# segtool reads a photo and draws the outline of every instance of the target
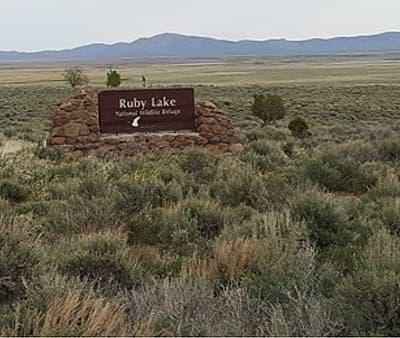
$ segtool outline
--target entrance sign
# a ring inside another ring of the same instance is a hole
[[[132,90],[113,90],[103,91],[98,94],[99,108],[99,117],[100,129],[102,133],[125,133],[148,132],[164,131],[195,130],[195,117],[194,90],[191,88],[178,88],[176,89],[154,89]]]

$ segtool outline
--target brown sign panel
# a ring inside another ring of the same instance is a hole
[[[99,116],[100,128],[102,133],[126,133],[185,130],[195,130],[195,125],[194,90],[190,88],[179,88],[175,89],[154,89],[132,90],[112,90],[100,92],[98,96],[99,100]]]

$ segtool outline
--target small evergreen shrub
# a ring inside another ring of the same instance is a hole
[[[255,94],[254,97],[254,102],[252,108],[253,115],[257,117],[263,121],[264,126],[269,122],[279,120],[285,117],[286,110],[283,101],[281,97],[277,95],[270,95],[266,96],[262,94]]]
[[[288,128],[291,132],[294,137],[302,139],[308,137],[312,134],[309,132],[309,127],[307,123],[304,119],[300,117],[297,117],[290,121]]]
[[[116,88],[120,86],[122,82],[121,76],[120,73],[115,70],[112,69],[111,68],[107,74],[107,81],[106,83],[107,87]]]

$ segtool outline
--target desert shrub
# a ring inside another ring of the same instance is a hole
[[[251,141],[256,141],[269,138],[264,129],[260,128],[254,128],[254,129],[247,130],[245,134],[248,140],[248,141],[253,142]]]
[[[286,244],[286,249],[281,255],[281,259],[277,259],[276,263],[270,267],[266,266],[264,273],[256,273],[248,274],[244,280],[244,284],[248,289],[251,298],[261,300],[269,305],[269,308],[277,306],[281,308],[287,317],[294,321],[290,326],[295,330],[301,330],[301,327],[296,327],[296,317],[302,314],[306,316],[316,314],[312,309],[312,304],[321,310],[329,312],[329,305],[327,296],[333,295],[335,283],[339,280],[339,273],[331,266],[320,266],[318,263],[315,250],[306,242],[301,245],[291,242]],[[301,316],[297,320],[304,320],[305,318]],[[299,310],[303,307],[303,312]],[[297,334],[302,331],[296,331]]]
[[[309,127],[307,123],[304,119],[300,117],[296,117],[289,122],[288,128],[291,132],[294,137],[299,138],[305,138],[310,136]]]
[[[52,201],[29,201],[22,204],[19,204],[16,208],[16,212],[20,214],[26,214],[31,213],[35,216],[42,217],[48,214],[49,211],[52,206]]]
[[[192,261],[186,268],[189,275],[200,277],[204,277],[213,280],[224,287],[234,282],[238,282],[252,276],[257,279],[260,275],[269,275],[286,268],[284,266],[287,262],[295,253],[299,251],[299,245],[298,241],[302,240],[306,241],[301,224],[292,221],[288,213],[268,213],[270,214],[256,216],[242,225],[238,225],[232,224],[225,227],[223,232],[214,245],[212,260]]]
[[[277,168],[284,167],[288,162],[288,158],[278,145],[265,140],[261,140],[259,141],[251,142],[241,156],[241,159],[246,162],[251,163],[253,167],[258,169],[263,172],[267,171],[271,171]]]
[[[97,173],[96,175],[91,174],[87,175],[83,175],[79,182],[79,187],[78,185],[77,193],[85,198],[90,199],[97,197],[100,197],[109,195],[111,191],[106,177],[103,175]]]
[[[182,170],[193,177],[195,181],[201,184],[207,184],[213,179],[215,175],[218,162],[218,157],[215,156],[203,151],[190,151],[185,153],[179,158],[178,162]]]
[[[391,198],[387,198],[383,200],[378,204],[378,210],[379,218],[385,227],[389,230],[396,235],[400,235],[400,198],[393,199]]]
[[[50,203],[50,207],[42,220],[48,236],[69,235],[87,231],[91,231],[105,229],[115,227],[121,224],[121,220],[117,216],[117,212],[114,206],[114,199],[112,195],[93,198],[89,200],[77,195],[72,195],[68,200],[62,201],[55,200]]]
[[[393,173],[389,173],[383,177],[381,177],[376,185],[369,191],[367,195],[368,199],[374,201],[378,201],[383,198],[400,198],[400,184],[399,177]]]
[[[232,160],[226,160],[219,168],[213,183],[210,186],[210,192],[211,196],[219,201],[223,206],[232,207],[237,207],[243,204],[258,210],[266,210],[270,204],[269,204],[266,192],[265,176],[258,172],[253,168],[251,166],[242,164]]]
[[[65,156],[64,152],[61,149],[52,147],[37,147],[35,151],[35,155],[40,159],[52,161],[56,162],[62,160]]]
[[[347,157],[341,157],[340,155],[332,153],[326,153],[310,159],[306,160],[304,164],[304,175],[313,182],[334,192],[344,192],[357,194],[361,194],[365,193],[377,183],[377,178],[375,174],[367,170],[363,165],[351,158]]]
[[[328,194],[321,193],[317,191],[312,191],[307,193],[302,193],[292,201],[291,206],[295,220],[304,221],[308,230],[310,240],[317,245],[317,247],[323,251],[329,248],[349,248],[362,243],[368,238],[369,232],[368,227],[358,221],[357,215],[351,211],[349,206],[345,207]]]
[[[399,264],[400,240],[383,231],[378,233],[371,238],[362,253],[360,261],[353,275],[346,278],[338,287],[336,291],[337,308],[345,322],[345,327],[341,335],[378,336],[398,336],[400,332],[399,322],[400,306]]]
[[[332,313],[329,301],[321,296],[317,293],[302,293],[298,290],[291,293],[286,294],[288,301],[286,304],[277,304],[271,305],[268,312],[269,316],[269,320],[266,329],[266,335],[273,337],[294,336],[335,336],[339,334],[343,325],[341,318],[336,318]]]
[[[274,143],[270,141],[262,140],[258,141],[257,141],[249,143],[246,148],[247,151],[251,150],[252,151],[258,155],[267,156],[273,156],[280,160],[276,161],[279,163],[280,161],[282,166],[284,164],[282,158],[286,160],[286,158],[279,146],[279,144]]]
[[[46,175],[50,181],[55,179],[60,180],[65,180],[65,179],[78,177],[81,173],[80,169],[73,163],[63,163],[58,165],[54,165],[48,168],[47,171]]]
[[[51,181],[46,187],[46,192],[49,199],[54,200],[67,200],[74,196],[78,196],[77,194],[79,187],[79,179],[73,179],[67,180],[57,179]]]
[[[141,268],[145,272],[146,276],[159,279],[170,278],[178,276],[181,269],[183,258],[177,255],[163,255],[159,246],[145,245],[139,245],[135,246],[131,246],[128,251],[127,259],[132,263],[138,264]]]
[[[139,267],[134,264],[131,265],[126,255],[125,244],[123,240],[114,235],[107,234],[101,234],[75,237],[64,241],[53,249],[50,260],[57,268],[62,273],[71,277],[77,277],[91,281],[97,285],[110,289],[117,288],[131,289],[141,284],[143,280],[143,275]]]
[[[117,211],[123,212],[124,214],[133,215],[139,213],[148,208],[157,208],[169,203],[177,202],[182,196],[182,192],[179,186],[176,186],[173,182],[166,184],[157,180],[158,181],[130,182],[120,182],[118,188],[118,192],[115,203]]]
[[[354,141],[336,145],[335,145],[337,153],[344,157],[348,157],[363,163],[376,161],[381,159],[376,145],[369,142],[361,141]]]
[[[222,319],[222,305],[220,301],[216,299],[211,288],[209,288],[207,283],[194,281],[183,279],[168,280],[160,281],[156,283],[147,285],[143,290],[135,290],[130,295],[128,307],[131,322],[139,324],[135,329],[137,335],[144,334],[147,336],[202,336],[224,334],[223,327],[219,328],[218,322]],[[225,317],[230,315],[225,306]]]
[[[184,202],[184,207],[187,211],[189,215],[190,219],[196,222],[197,228],[201,236],[207,239],[212,239],[219,235],[222,230],[224,226],[226,217],[221,207],[218,203],[213,200],[209,199],[203,199],[196,198],[190,199],[185,203]]]
[[[282,208],[291,194],[292,189],[288,185],[287,179],[284,175],[273,173],[262,174],[258,171],[251,167],[247,166],[242,167],[238,166],[226,176],[217,176],[217,178],[210,187],[210,193],[215,199],[219,200],[222,205],[229,207],[237,207],[241,205],[245,205],[262,212],[269,210]],[[220,174],[224,173],[223,169]]]
[[[209,240],[218,235],[224,226],[224,215],[218,205],[214,202],[210,200],[206,201],[202,200],[189,200],[167,208],[154,209],[140,214],[130,220],[129,227],[128,244],[133,245],[143,244],[146,245],[160,245],[165,249],[181,254],[186,255],[198,250],[202,250],[207,249]]]
[[[395,163],[398,163],[400,160],[400,144],[399,140],[393,139],[390,139],[379,142],[377,145],[378,151],[380,158],[384,161]]]
[[[1,305],[12,302],[24,296],[29,288],[32,284],[38,272],[37,268],[38,262],[38,258],[32,250],[32,245],[25,239],[21,236],[17,236],[17,234],[2,229],[0,233],[0,303]]]
[[[26,187],[21,185],[18,183],[11,180],[5,179],[0,181],[0,197],[2,198],[16,203],[21,202],[28,198],[30,192],[29,191]]]
[[[263,121],[264,127],[267,122],[283,119],[285,115],[286,110],[284,106],[282,98],[278,95],[268,95],[267,98],[264,94],[259,95],[255,94],[254,97],[254,102],[252,108],[253,115],[259,118]]]
[[[297,239],[304,238],[305,234],[305,226],[300,222],[294,221],[291,216],[289,210],[277,211],[273,210],[265,213],[256,213],[252,212],[249,216],[239,222],[232,221],[226,225],[221,234],[220,239],[228,241],[239,238],[246,239],[262,239],[276,237],[277,233],[283,236],[288,236],[290,231],[290,235]]]

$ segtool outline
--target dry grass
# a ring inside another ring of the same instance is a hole
[[[24,311],[17,311],[14,331],[6,334],[15,335],[46,336],[69,336],[73,335],[82,336],[124,336],[128,335],[130,330],[125,306],[113,304],[103,299],[94,297],[93,295],[83,295],[71,293],[62,298],[55,298],[50,301],[47,311],[43,312],[35,312],[29,316],[26,316]]]
[[[183,276],[194,278],[209,280],[216,278],[220,273],[226,278],[233,280],[239,278],[247,273],[265,273],[279,267],[286,260],[288,256],[295,254],[297,246],[296,242],[302,238],[302,224],[292,222],[289,212],[279,213],[272,212],[265,215],[260,216],[250,222],[246,227],[252,227],[247,231],[251,233],[250,237],[240,238],[226,239],[229,235],[225,234],[215,242],[214,246],[212,259],[205,260],[195,257],[184,264],[182,271]]]

